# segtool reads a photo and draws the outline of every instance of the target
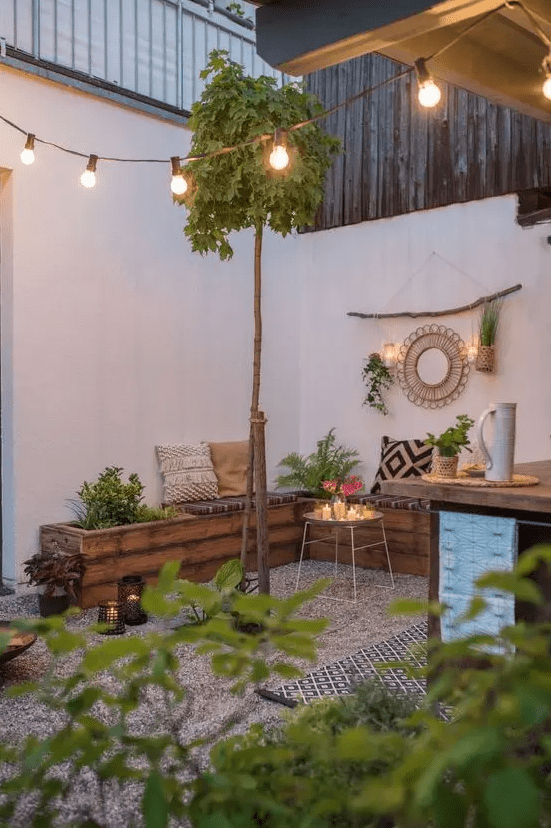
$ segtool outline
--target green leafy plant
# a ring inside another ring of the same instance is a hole
[[[495,342],[503,300],[495,299],[483,306],[479,319],[479,341],[481,346],[493,346]]]
[[[455,457],[464,446],[468,451],[472,451],[468,448],[470,444],[467,434],[470,428],[474,425],[474,421],[466,415],[458,415],[456,419],[455,425],[448,428],[441,434],[437,437],[433,434],[429,432],[424,444],[437,448],[441,456],[446,457]]]
[[[293,620],[293,612],[327,585],[281,600],[265,595],[232,594],[229,606],[200,626],[190,625],[94,644],[85,633],[68,631],[62,618],[17,622],[17,628],[42,635],[53,660],[44,682],[5,689],[9,695],[35,694],[32,698],[54,711],[61,726],[41,741],[31,734],[13,745],[0,740],[0,823],[8,826],[23,807],[30,828],[85,825],[89,815],[66,821],[63,806],[81,783],[81,775],[99,786],[97,824],[110,825],[105,785],[131,785],[140,792],[144,828],[166,828],[191,818],[193,828],[392,828],[547,828],[551,823],[551,671],[551,622],[519,622],[503,628],[497,635],[475,634],[446,643],[432,640],[426,647],[428,666],[420,670],[402,662],[401,667],[414,677],[431,677],[425,704],[413,714],[391,708],[392,700],[376,701],[369,690],[363,701],[323,702],[295,713],[279,732],[254,726],[245,737],[227,737],[213,745],[211,766],[203,771],[191,753],[196,745],[181,739],[180,718],[186,711],[176,650],[183,644],[211,652],[213,672],[234,679],[237,690],[247,681],[264,681],[272,674],[286,677],[297,674],[291,665],[264,659],[267,645],[287,656],[312,657],[315,651],[312,636],[321,630],[322,622]],[[217,589],[176,579],[180,561],[164,566],[156,588],[147,587],[142,600],[147,612],[170,621],[193,600],[206,609],[221,599]],[[545,618],[546,600],[531,575],[551,563],[551,547],[538,547],[522,554],[514,571],[486,573],[476,581],[478,590],[500,591],[532,605]],[[133,714],[151,696],[165,701],[170,721],[163,727],[136,736],[132,728]],[[260,635],[243,635],[234,629],[232,610],[266,624]],[[422,602],[402,601],[394,608],[402,614],[440,614],[445,608]],[[475,620],[486,607],[483,593],[474,597],[463,619]],[[58,668],[67,653],[79,652],[81,660],[73,675]],[[100,679],[104,671],[118,680],[104,685]],[[445,721],[442,709],[452,711]]]
[[[153,828],[184,824],[193,777],[200,772],[193,750],[206,739],[187,741],[181,736],[183,719],[189,715],[178,654],[184,645],[210,654],[213,673],[232,680],[234,692],[240,692],[246,683],[299,675],[299,671],[287,660],[296,657],[311,659],[315,657],[314,635],[325,627],[324,620],[306,621],[292,617],[304,602],[312,599],[326,583],[282,601],[266,595],[244,595],[236,591],[228,593],[226,606],[222,608],[220,589],[177,579],[181,561],[174,561],[162,567],[156,587],[147,586],[142,597],[143,609],[163,622],[158,631],[95,642],[89,631],[69,630],[63,617],[14,622],[15,628],[39,634],[49,651],[52,663],[41,682],[12,687],[3,691],[12,696],[29,696],[33,704],[44,705],[58,726],[40,740],[31,734],[11,744],[0,736],[0,824],[7,827],[24,808],[25,825],[35,828],[113,824],[106,790],[115,788],[122,800],[130,785],[133,799],[136,789],[140,793],[143,821],[135,816],[128,823]],[[80,819],[64,810],[69,797],[76,801],[83,782],[97,784],[95,823],[87,810]],[[203,625],[180,624],[168,626],[193,602],[210,615]],[[233,611],[250,621],[263,620],[262,634],[253,635],[235,630]],[[148,732],[136,733],[134,721],[137,709],[144,705],[147,709]],[[219,588],[234,581],[238,573],[228,566],[217,578]],[[69,652],[79,656],[76,670],[69,674],[62,663]],[[211,744],[233,723],[228,719],[211,738]],[[8,643],[6,635],[0,643],[0,652]],[[272,650],[269,662],[265,658],[266,647]]]
[[[144,487],[136,473],[130,474],[126,484],[122,479],[123,468],[115,466],[106,468],[93,483],[84,482],[78,492],[78,500],[69,501],[77,519],[76,525],[88,530],[106,528],[135,523],[170,519],[179,516],[178,510],[173,507],[162,508],[152,507],[142,503]]]
[[[48,598],[53,596],[59,590],[65,592],[73,602],[77,603],[77,589],[86,570],[85,559],[81,552],[67,553],[63,551],[55,544],[52,550],[42,550],[24,562],[24,572],[29,583],[44,588],[44,596]]]
[[[367,388],[367,393],[363,403],[385,415],[389,413],[382,393],[394,384],[394,377],[384,363],[379,353],[373,353],[368,356],[367,362],[362,371],[362,376]]]
[[[245,16],[244,10],[239,2],[231,2],[226,5],[226,10],[241,18]]]
[[[218,744],[210,754],[215,773],[197,779],[189,813],[195,826],[207,825],[210,818],[226,819],[222,824],[246,824],[268,828],[283,824],[283,818],[271,804],[278,802],[280,810],[294,810],[286,816],[291,826],[314,825],[318,828],[372,828],[380,824],[378,815],[354,808],[353,801],[360,793],[366,779],[379,776],[388,771],[390,754],[358,757],[344,761],[336,754],[319,748],[362,727],[368,727],[372,734],[395,732],[407,738],[416,731],[405,721],[416,709],[415,700],[389,691],[378,679],[358,685],[352,696],[319,700],[299,707],[287,716],[284,724],[275,728],[258,725],[252,727],[246,735],[234,737]],[[237,781],[244,773],[255,782],[245,804]]]
[[[332,493],[323,487],[323,482],[332,479],[344,480],[360,463],[358,451],[340,445],[336,445],[335,428],[331,428],[327,435],[318,441],[316,451],[305,457],[295,452],[290,453],[280,461],[279,466],[289,468],[288,472],[279,475],[276,479],[277,488],[296,488],[306,490],[313,496],[320,498],[329,498]]]
[[[264,228],[268,227],[275,233],[286,236],[294,229],[310,224],[323,197],[326,174],[340,146],[340,140],[329,135],[317,121],[287,132],[289,128],[323,113],[323,107],[317,98],[295,83],[278,87],[275,78],[264,76],[256,78],[244,74],[243,67],[229,60],[228,51],[217,50],[210,52],[208,64],[200,76],[208,82],[199,100],[193,106],[188,125],[193,134],[190,154],[200,159],[187,163],[185,173],[191,181],[187,193],[174,199],[188,207],[188,216],[184,230],[193,250],[202,254],[213,251],[223,260],[231,259],[233,252],[229,239],[231,232],[249,228],[254,229],[254,275],[253,304],[254,320],[253,369],[250,414],[250,440],[256,468],[263,477],[262,485],[257,480],[255,500],[259,561],[266,561],[268,554],[267,509],[265,469],[265,417],[259,409],[261,373],[262,332],[261,287],[262,244]],[[284,169],[275,171],[269,164],[276,129],[281,131],[291,163]],[[259,590],[268,591],[267,568],[259,564]],[[249,533],[244,530],[241,554],[242,563],[246,560]],[[245,530],[249,524],[251,504],[248,497],[244,516]],[[252,479],[253,471],[251,463],[248,470],[247,491],[253,492]],[[220,154],[204,158],[200,156],[220,150]],[[228,147],[236,147],[230,153],[223,150]]]

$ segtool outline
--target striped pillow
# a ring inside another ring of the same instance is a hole
[[[168,504],[183,502],[202,501],[218,498],[218,483],[211,459],[209,444],[203,443],[197,445],[183,444],[163,444],[156,447],[159,464],[164,483],[163,496],[163,503]]]

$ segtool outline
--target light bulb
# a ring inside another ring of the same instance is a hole
[[[543,94],[547,99],[551,100],[551,74],[548,74],[543,84],[542,89]]]
[[[180,174],[181,175],[173,175],[171,181],[170,187],[172,192],[176,195],[181,195],[185,194],[188,188],[188,184],[184,176]]]
[[[35,159],[34,150],[35,139],[35,135],[30,132],[27,136],[25,146],[20,157],[23,164],[29,165],[33,163]]]
[[[437,105],[441,98],[441,91],[431,78],[419,84],[418,98],[421,105],[428,108],[431,108]]]
[[[91,188],[95,186],[96,182],[96,176],[94,172],[90,170],[86,170],[81,176],[80,180],[83,186],[87,188]]]
[[[285,169],[289,163],[289,156],[286,149],[283,145],[277,145],[272,151],[269,158],[269,162],[273,169],[278,170]]]
[[[95,186],[96,182],[96,177],[95,173],[98,159],[98,155],[90,154],[88,162],[85,172],[81,176],[81,182],[83,186],[87,188],[91,188]]]
[[[34,150],[25,148],[21,153],[20,157],[23,164],[28,165],[32,164],[35,159]]]

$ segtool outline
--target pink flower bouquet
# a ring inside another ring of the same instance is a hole
[[[332,494],[342,495],[347,498],[363,488],[363,482],[357,475],[350,475],[342,480],[338,478],[333,480],[323,481],[322,486],[324,490]]]

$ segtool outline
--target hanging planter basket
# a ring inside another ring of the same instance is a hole
[[[457,476],[458,462],[458,455],[451,457],[442,456],[436,452],[433,457],[432,466],[432,476],[440,478],[453,478]]]
[[[491,345],[485,346],[479,344],[475,367],[478,372],[493,373],[495,369],[495,346]]]

